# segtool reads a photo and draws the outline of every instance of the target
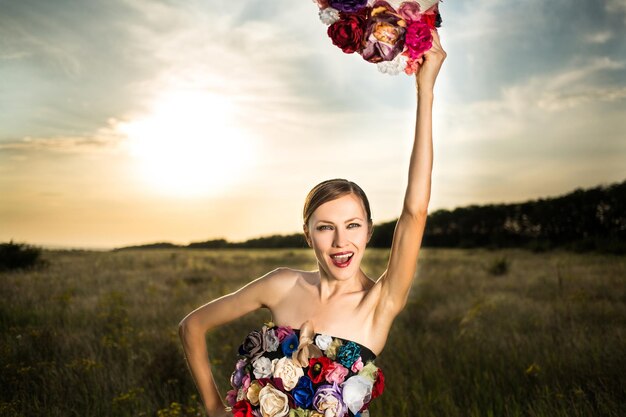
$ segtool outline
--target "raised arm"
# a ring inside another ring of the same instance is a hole
[[[232,414],[227,411],[212,374],[205,337],[207,331],[213,328],[233,320],[261,307],[269,307],[275,298],[268,298],[268,294],[278,295],[284,286],[284,280],[288,275],[285,269],[279,268],[253,281],[236,291],[216,299],[198,308],[186,316],[179,324],[179,332],[188,365],[209,417],[224,417]]]
[[[434,97],[434,84],[442,64],[447,55],[441,46],[437,31],[433,29],[433,46],[425,55],[425,59],[416,76],[417,102],[415,137],[409,165],[408,180],[402,211],[395,228],[388,266],[381,279],[381,305],[393,314],[399,313],[405,306],[416,269],[418,255],[425,227],[430,196],[432,164],[433,158],[432,133],[432,109]]]

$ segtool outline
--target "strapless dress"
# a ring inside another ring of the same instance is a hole
[[[277,326],[268,321],[260,330],[252,330],[240,345],[238,351],[239,357],[230,378],[232,389],[228,391],[226,398],[228,409],[237,417],[368,417],[370,401],[382,394],[384,387],[384,376],[382,370],[375,365],[376,356],[369,348],[351,340],[315,332],[308,321],[299,330],[286,326]]]

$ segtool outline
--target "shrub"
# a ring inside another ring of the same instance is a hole
[[[8,243],[0,243],[0,271],[23,269],[30,269],[47,265],[47,262],[40,257],[42,252],[41,248],[36,247],[25,244],[19,244],[12,241]]]
[[[509,272],[510,266],[510,261],[506,257],[502,257],[494,260],[487,268],[488,273],[494,276],[500,276],[505,275]]]

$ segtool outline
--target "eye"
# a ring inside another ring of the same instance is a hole
[[[321,225],[316,228],[316,229],[320,231],[323,230],[332,230],[332,226],[328,225]]]
[[[348,229],[349,228],[361,227],[361,225],[357,223],[351,223],[348,225]]]

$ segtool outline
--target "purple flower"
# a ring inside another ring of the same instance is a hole
[[[367,5],[367,0],[329,0],[329,6],[336,9],[340,11],[352,13],[357,11],[361,9]]]
[[[343,401],[341,391],[341,390],[336,382],[331,385],[326,384],[318,387],[313,398],[313,407],[318,411],[328,417],[343,417],[348,411]]]
[[[239,359],[236,364],[236,368],[231,375],[230,382],[232,387],[236,389],[240,388],[242,384],[242,380],[246,373],[245,368],[247,361],[244,359]]]

